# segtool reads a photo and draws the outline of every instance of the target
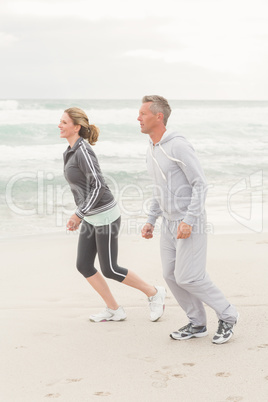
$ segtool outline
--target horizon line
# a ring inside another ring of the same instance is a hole
[[[15,97],[17,98],[14,97],[10,98],[0,98],[0,101],[24,100],[97,100],[110,101],[108,100],[115,101],[122,101],[126,100],[127,101],[131,100],[136,101],[141,101],[141,98],[90,98],[80,97],[82,98],[74,97],[73,98],[67,97],[61,97],[57,98],[53,97],[50,98],[46,97],[31,97],[27,98]],[[262,102],[267,102],[268,100],[268,99],[187,99],[175,98],[171,97],[173,98],[167,98],[168,100],[185,101],[211,101],[216,102],[214,101],[224,102],[222,101],[231,102],[253,102],[257,101]]]

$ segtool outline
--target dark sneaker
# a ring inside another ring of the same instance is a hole
[[[171,338],[177,340],[184,340],[189,339],[195,337],[203,337],[207,335],[208,333],[206,326],[193,326],[192,323],[189,323],[189,324],[181,328],[177,331],[176,332],[172,332],[170,335]]]
[[[213,343],[220,344],[227,342],[232,336],[233,334],[233,329],[235,324],[233,324],[220,320],[217,322],[219,323],[217,331],[214,336],[212,340]]]

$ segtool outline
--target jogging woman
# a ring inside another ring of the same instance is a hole
[[[95,268],[94,263],[97,253],[102,272],[105,277],[118,281],[141,291],[148,297],[151,321],[157,321],[162,315],[164,311],[164,304],[166,292],[164,287],[148,285],[133,272],[117,265],[118,243],[118,237],[120,225],[120,212],[117,204],[102,175],[97,158],[92,148],[98,139],[99,129],[94,125],[90,125],[88,118],[83,110],[73,107],[64,111],[59,125],[61,138],[66,138],[69,145],[63,155],[64,159],[64,175],[70,186],[77,208],[75,212],[70,218],[67,223],[68,230],[73,231],[77,230],[81,224],[78,244],[77,269],[87,280],[103,299],[106,305],[105,311],[90,316],[90,320],[95,322],[110,321],[120,321],[126,319],[126,314],[122,306],[119,306],[111,292],[105,279]]]

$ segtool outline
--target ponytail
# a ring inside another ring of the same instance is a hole
[[[88,125],[88,129],[83,126],[81,126],[81,128],[78,134],[89,142],[89,144],[93,146],[97,142],[99,134],[99,128],[94,125]]]

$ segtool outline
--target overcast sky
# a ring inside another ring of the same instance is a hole
[[[29,98],[116,98],[139,99],[145,94],[161,94],[170,99],[217,99],[268,100],[268,0],[134,0],[130,2],[126,0],[41,0],[24,1],[0,0],[0,99]]]

